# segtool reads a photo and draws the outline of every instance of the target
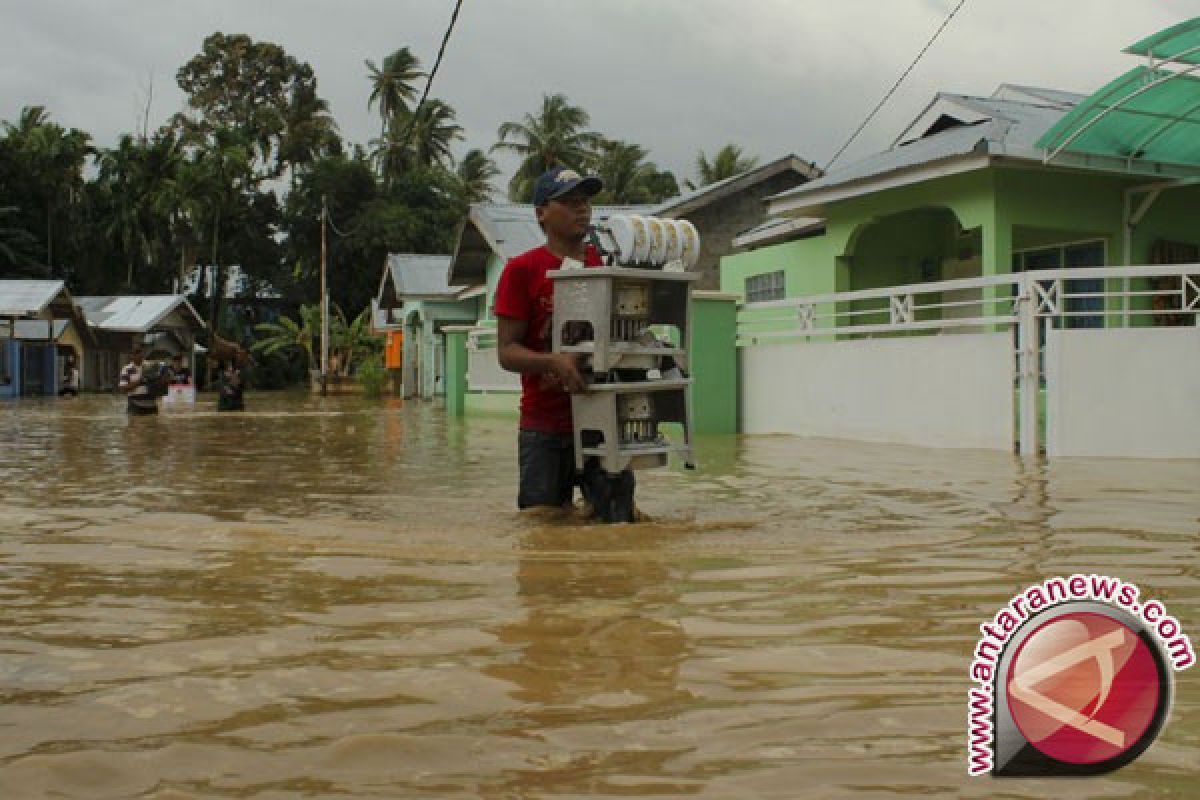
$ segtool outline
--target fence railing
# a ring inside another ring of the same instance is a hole
[[[913,284],[742,304],[738,313],[737,335],[739,347],[780,338],[840,338],[921,332],[933,333],[969,329],[1000,329],[1017,324],[1020,302],[1030,300],[1037,318],[1059,320],[1068,327],[1109,327],[1142,318],[1152,319],[1151,324],[1195,324],[1200,311],[1200,265],[1176,265],[1061,269]]]
[[[737,319],[737,344],[741,348],[780,341],[825,342],[869,338],[981,332],[1013,333],[1014,377],[1018,390],[1019,441],[1021,453],[1032,454],[1039,450],[1037,422],[1046,328],[1108,328],[1138,326],[1200,326],[1200,264],[1041,270],[994,276],[949,280],[741,304]]]

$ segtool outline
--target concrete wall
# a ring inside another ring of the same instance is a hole
[[[1200,458],[1200,327],[1052,330],[1047,333],[1045,364],[1047,388],[1047,454],[1051,456],[1091,456],[1165,458]]]
[[[1014,442],[1013,344],[1010,332],[814,343],[799,341],[748,346],[740,350],[741,429],[746,433],[778,433],[939,447],[1011,450]]]
[[[702,276],[695,288],[711,290],[721,288],[720,261],[733,251],[732,242],[735,236],[762,223],[766,218],[766,198],[803,184],[805,179],[791,171],[775,176],[741,192],[681,216],[692,222],[700,232],[701,240],[700,257],[693,271]]]

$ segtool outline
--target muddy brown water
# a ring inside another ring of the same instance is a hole
[[[244,415],[216,414],[205,397],[194,412],[128,419],[113,397],[16,402],[0,410],[0,798],[780,797],[1195,797],[1200,788],[1200,671],[1180,673],[1171,720],[1158,742],[1133,765],[1103,778],[1056,781],[967,779],[964,742],[967,669],[979,628],[1014,592],[1049,575],[1093,570],[1139,583],[1200,639],[1200,463],[1075,460],[1029,465],[1007,454],[936,451],[779,437],[702,438],[695,474],[676,469],[641,473],[638,502],[653,521],[633,526],[596,526],[566,515],[515,512],[515,422],[499,416],[450,421],[434,404],[263,393],[249,397]]]

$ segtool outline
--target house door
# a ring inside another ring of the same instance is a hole
[[[50,384],[47,372],[48,362],[52,364],[51,350],[48,345],[25,342],[22,346],[21,361],[21,394],[25,396],[33,396],[47,394]]]

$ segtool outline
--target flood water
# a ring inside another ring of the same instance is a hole
[[[210,397],[193,412],[128,419],[114,396],[18,402],[0,408],[0,798],[97,798],[1038,797],[1195,797],[1200,780],[1200,670],[1180,673],[1172,716],[1161,738],[1135,764],[1103,778],[1052,781],[967,779],[965,753],[967,670],[980,625],[1019,589],[1052,575],[1094,571],[1136,582],[1200,638],[1200,462],[1074,461],[1027,465],[1007,454],[936,451],[779,437],[728,437],[700,440],[696,473],[673,469],[641,473],[638,502],[651,521],[632,526],[591,526],[571,516],[515,511],[515,420],[493,416],[453,422],[431,403],[262,394],[248,396],[245,414],[216,414]]]

